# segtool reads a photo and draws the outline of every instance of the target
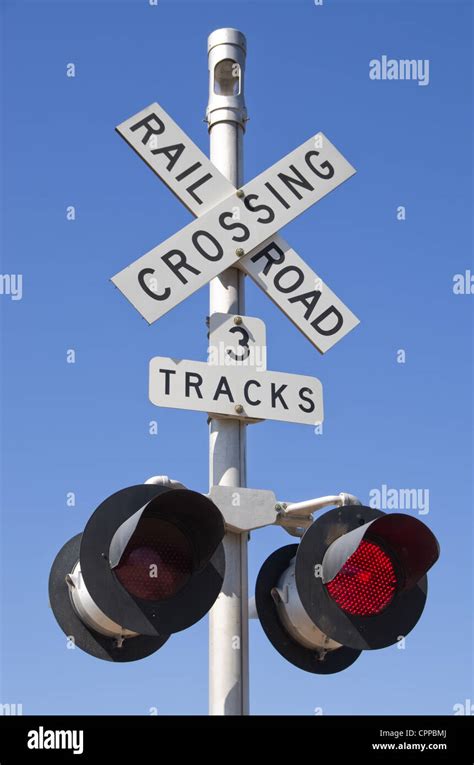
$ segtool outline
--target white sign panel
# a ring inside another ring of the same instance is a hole
[[[241,199],[235,194],[221,202],[176,234],[113,277],[113,282],[150,324],[220,273],[239,261],[239,252],[248,253],[355,173],[354,169],[323,134],[319,133],[272,167],[243,187],[244,195]]]
[[[209,323],[209,333],[208,364],[215,366],[245,366],[260,371],[265,370],[267,365],[266,328],[263,321],[257,318],[249,317],[244,317],[221,313],[215,313],[210,316]]]
[[[203,362],[156,357],[150,361],[149,393],[150,401],[157,406],[200,411],[243,419],[267,419],[313,425],[323,422],[322,384],[317,378],[271,371],[257,371],[238,366],[225,368],[214,367]]]
[[[191,212],[199,216],[233,193],[234,187],[162,108],[158,103],[154,103],[117,126],[116,130]],[[259,253],[255,251],[246,256],[239,264],[285,313],[308,339],[323,353],[328,350],[358,324],[359,320],[318,276],[297,254],[280,235],[275,235],[272,240],[276,248],[286,254],[285,266],[290,265],[300,268],[306,277],[304,287],[317,284],[321,294],[318,303],[318,314],[306,315],[306,311],[302,312],[300,305],[294,306],[291,300],[295,295],[288,296],[278,287],[272,286],[274,273],[267,279],[268,273],[258,266],[265,264],[259,258],[256,262],[250,259]],[[318,324],[317,320],[327,310],[335,319],[333,324],[323,318]]]
[[[281,237],[278,236],[268,240],[260,247],[244,258],[241,264],[243,268],[272,300],[281,308],[288,317],[323,354],[359,324],[359,320],[332,291]]]

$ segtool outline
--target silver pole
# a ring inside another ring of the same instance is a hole
[[[247,572],[247,535],[227,533],[224,539],[226,571],[222,592],[210,612],[209,621],[209,714],[214,715],[248,715],[248,595]],[[244,79],[246,44],[245,36],[235,29],[225,28],[214,31],[208,38],[209,78],[209,102],[207,110],[210,138],[210,157],[215,166],[238,188],[243,181],[243,136],[247,119],[244,100]],[[211,417],[210,423],[209,460],[210,485],[237,487],[246,485],[246,426],[238,421]],[[244,314],[244,274],[236,268],[230,268],[210,282],[210,314],[217,312],[236,314]]]

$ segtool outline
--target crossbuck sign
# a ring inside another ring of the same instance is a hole
[[[173,236],[147,253],[112,278],[113,282],[149,323],[155,321],[228,267],[241,267],[285,313],[323,354],[359,323],[355,316],[277,232],[281,228],[354,174],[355,170],[330,141],[320,132],[252,181],[237,191],[158,104],[154,103],[118,126],[117,131],[198,218]]]

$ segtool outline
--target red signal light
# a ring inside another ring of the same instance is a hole
[[[186,536],[175,526],[165,521],[153,518],[142,518],[127,545],[114,572],[123,587],[132,595],[143,600],[160,601],[174,596],[188,580],[193,570],[192,548]]]
[[[329,594],[339,607],[348,614],[360,616],[369,616],[378,614],[386,608],[394,597],[397,587],[397,579],[391,558],[381,547],[374,542],[363,539],[358,547],[347,560],[334,578],[325,585]]]

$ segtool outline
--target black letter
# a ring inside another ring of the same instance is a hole
[[[316,406],[314,401],[302,394],[313,394],[313,392],[309,387],[305,387],[299,390],[299,396],[301,400],[308,404],[309,404],[309,408],[305,407],[300,404],[298,406],[303,412],[308,413],[315,411]]]
[[[211,261],[217,261],[221,259],[224,253],[223,248],[213,235],[203,230],[199,230],[194,232],[192,236],[192,241],[197,250],[199,251],[202,256]],[[216,247],[217,253],[214,257],[205,252],[198,241],[201,236],[208,238],[214,245]]]
[[[169,287],[166,288],[161,296],[150,290],[145,282],[144,277],[148,274],[154,274],[155,270],[151,268],[147,268],[141,270],[138,275],[138,281],[143,290],[152,298],[158,300],[165,300],[169,298],[171,291]]]
[[[277,174],[280,179],[294,194],[300,201],[304,197],[293,187],[298,186],[308,189],[306,190],[314,191],[314,187],[308,182],[296,168],[294,165],[290,165],[290,169],[297,175],[297,178],[292,178],[285,174],[281,173]]]
[[[296,266],[287,266],[280,270],[275,276],[274,281],[275,286],[281,293],[288,293],[293,291],[299,287],[303,283],[304,279],[304,275],[301,269]],[[292,285],[288,287],[281,287],[280,282],[283,275],[293,271],[297,273],[297,281]]]
[[[203,397],[199,387],[203,384],[203,379],[200,374],[191,372],[185,372],[185,397],[190,397],[190,390],[192,386],[197,392],[198,398],[202,399]],[[193,381],[190,381],[192,377],[197,378]]]
[[[312,322],[311,324],[320,334],[328,336],[334,334],[339,331],[343,324],[343,318],[340,312],[333,306],[331,306]],[[321,329],[319,325],[332,313],[337,317],[336,325],[330,330],[325,330]]]
[[[165,382],[165,395],[169,395],[170,393],[170,376],[173,374],[177,374],[175,370],[164,369],[160,369],[159,372],[165,374],[166,379]]]
[[[134,125],[129,128],[133,132],[142,127],[146,127],[147,131],[142,139],[142,143],[146,145],[149,139],[153,135],[158,135],[164,132],[165,127],[162,121],[153,113],[144,118]],[[158,129],[153,129],[150,125],[150,121],[155,120],[158,124]]]
[[[308,321],[321,295],[321,291],[317,290],[316,290],[289,298],[288,302],[292,303],[301,302],[306,306],[306,310],[304,314],[304,318]]]
[[[169,146],[155,149],[151,149],[151,153],[157,155],[155,154],[163,153],[170,160],[166,168],[170,172],[174,166],[184,150],[184,144],[177,144]]]
[[[202,166],[202,162],[197,162],[191,166],[177,176],[176,175],[176,180],[179,182],[189,175],[191,174],[197,169]]]
[[[240,236],[233,236],[232,238],[234,241],[241,242],[247,241],[250,236],[250,232],[248,228],[243,224],[236,221],[232,224],[226,223],[226,219],[230,216],[233,220],[233,213],[229,212],[222,213],[219,217],[219,225],[226,230],[230,231],[238,228],[242,229],[244,233]]]
[[[225,376],[222,376],[219,381],[213,400],[216,401],[222,393],[228,396],[230,402],[234,403],[234,399],[231,392],[229,385]]]
[[[284,409],[288,410],[288,407],[282,396],[282,391],[288,387],[286,384],[281,385],[277,391],[276,388],[275,383],[271,383],[271,393],[272,405],[271,403],[272,408],[276,408],[276,399],[278,398],[281,402],[284,408]]]
[[[284,262],[285,258],[285,254],[283,250],[277,246],[274,242],[272,242],[264,248],[251,258],[252,262],[256,262],[263,257],[267,258],[267,262],[263,269],[263,273],[266,277],[270,270],[272,265],[279,265]],[[275,250],[278,254],[277,258],[270,256],[270,250]]]
[[[195,189],[202,185],[213,177],[211,173],[209,173],[196,181],[190,186],[185,189],[200,205],[204,202],[194,192]]]
[[[285,209],[290,209],[290,206],[286,201],[274,188],[269,182],[266,182],[265,185],[278,200],[282,205]]]
[[[244,204],[247,209],[252,212],[258,212],[264,210],[268,212],[268,217],[262,219],[261,217],[257,218],[257,222],[265,224],[270,223],[275,219],[275,214],[273,210],[267,205],[263,204],[252,207],[249,202],[254,199],[258,199],[258,194],[250,194],[244,198]]]
[[[307,164],[316,175],[323,179],[329,179],[333,177],[335,171],[331,164],[327,161],[323,162],[320,167],[326,169],[328,169],[328,173],[325,175],[323,174],[311,163],[310,158],[313,156],[319,156],[319,152],[315,150],[307,153],[305,159]]]
[[[258,400],[254,401],[249,398],[248,391],[250,385],[254,385],[260,388],[261,387],[261,383],[255,380],[250,380],[248,381],[247,381],[244,387],[244,397],[246,401],[249,405],[259,405],[262,403],[261,400]]]
[[[185,254],[179,250],[172,250],[162,256],[161,260],[167,265],[183,284],[187,284],[188,282],[185,277],[180,274],[180,269],[186,269],[198,276],[201,272],[192,266],[190,266],[187,262]],[[179,262],[175,263],[176,264],[171,263],[171,257],[176,254],[179,258]]]

